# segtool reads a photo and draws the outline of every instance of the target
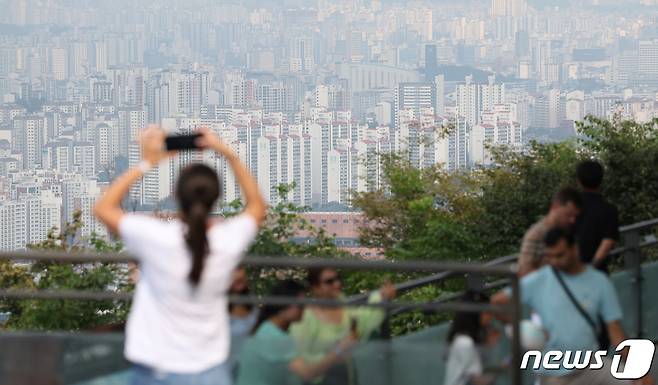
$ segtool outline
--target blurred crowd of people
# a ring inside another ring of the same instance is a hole
[[[357,383],[355,369],[349,355],[350,348],[359,342],[366,340],[379,329],[385,318],[384,309],[365,306],[349,307],[313,305],[304,307],[296,304],[287,306],[277,305],[266,305],[259,310],[237,311],[238,305],[231,305],[232,344],[235,358],[235,376],[237,385],[270,385],[302,383],[330,385],[348,385]],[[269,293],[273,296],[316,298],[322,300],[340,300],[345,298],[339,273],[333,268],[315,268],[308,271],[306,285],[292,280],[284,280],[276,283]],[[374,303],[394,300],[397,289],[389,282],[385,282],[379,290],[370,294],[368,301]],[[248,292],[248,286],[235,282],[243,282],[245,268],[239,268],[235,277],[232,294],[244,294]],[[250,332],[245,334],[247,318],[248,314]],[[257,311],[258,317],[252,316]]]
[[[604,198],[601,191],[605,171],[598,161],[589,160],[581,162],[575,171],[580,189],[564,188],[557,191],[550,202],[548,213],[529,228],[523,238],[518,259],[518,274],[520,278],[520,300],[529,313],[530,320],[521,330],[521,341],[533,339],[532,332],[539,332],[543,341],[537,346],[523,346],[527,349],[566,352],[607,350],[614,352],[614,348],[627,338],[621,325],[623,316],[617,293],[609,277],[610,253],[619,240],[618,210]],[[444,385],[485,385],[493,383],[495,378],[484,371],[480,349],[484,336],[491,332],[491,318],[482,314],[456,314],[449,337],[448,362]],[[611,359],[608,355],[604,360],[604,369],[568,370],[563,366],[556,370],[541,368],[535,371],[536,383],[541,385],[620,384],[631,382],[614,378],[610,372]],[[508,288],[492,296],[491,303],[499,305],[511,304],[512,291]],[[648,375],[634,382],[640,384],[654,384],[653,378]],[[499,321],[511,322],[505,315],[496,315]],[[479,297],[471,298],[467,292],[466,301],[477,302]],[[625,358],[628,350],[620,352]]]

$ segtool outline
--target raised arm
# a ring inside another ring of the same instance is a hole
[[[141,141],[143,152],[143,159],[138,166],[130,169],[125,172],[114,181],[109,187],[103,196],[99,198],[94,207],[94,213],[99,220],[104,223],[111,232],[117,233],[120,220],[125,214],[121,206],[121,201],[128,192],[131,185],[141,178],[146,171],[151,167],[157,164],[163,159],[172,154],[165,151],[164,143],[165,133],[160,129],[156,127],[149,127],[142,135]]]
[[[260,225],[266,216],[266,204],[262,197],[259,189],[257,183],[245,165],[240,160],[237,154],[216,135],[206,128],[199,129],[202,135],[197,141],[197,145],[202,148],[212,149],[221,155],[226,159],[234,173],[246,201],[245,208],[245,213],[253,217],[257,224]]]
[[[511,301],[510,295],[505,291],[503,290],[498,292],[491,297],[490,302],[493,305],[510,305]],[[502,313],[498,312],[492,312],[493,316],[500,321],[506,323],[511,323],[511,318],[509,314]]]
[[[364,340],[369,338],[373,331],[379,328],[385,319],[386,315],[385,311],[381,308],[366,306],[354,308],[348,312],[352,318],[356,323],[358,334]],[[368,299],[368,303],[379,303],[383,301],[391,301],[395,298],[397,294],[395,286],[389,281],[387,280],[378,291],[372,292]]]

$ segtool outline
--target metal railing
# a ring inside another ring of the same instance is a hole
[[[305,259],[270,257],[249,257],[242,262],[247,266],[263,268],[304,268],[327,267],[337,269],[426,273],[428,276],[397,284],[398,293],[402,293],[424,286],[438,284],[450,278],[467,276],[475,279],[467,279],[467,286],[475,285],[480,289],[493,289],[511,285],[513,302],[509,305],[476,304],[459,301],[461,293],[451,294],[429,302],[408,302],[398,301],[375,303],[364,302],[368,295],[355,296],[345,300],[324,300],[308,298],[293,298],[270,296],[229,296],[230,301],[235,303],[259,305],[267,304],[276,305],[296,304],[330,306],[370,306],[384,309],[388,315],[385,327],[391,316],[404,312],[418,310],[425,311],[506,312],[512,316],[512,361],[510,366],[512,384],[521,385],[520,361],[521,357],[519,326],[521,315],[519,283],[516,273],[516,255],[509,255],[483,263],[463,263],[412,261],[395,262],[387,261],[367,261],[344,259]],[[658,218],[620,228],[621,245],[611,252],[611,258],[623,258],[624,268],[631,272],[637,316],[636,323],[636,337],[641,338],[644,330],[643,317],[644,310],[642,288],[644,279],[642,270],[643,250],[658,243],[654,228],[658,226]],[[78,264],[101,263],[129,263],[135,259],[125,254],[71,253],[38,251],[0,253],[0,260],[53,262]],[[12,299],[109,300],[125,301],[132,297],[132,293],[117,291],[80,291],[76,290],[52,291],[1,289],[0,298]],[[498,276],[497,280],[485,282],[482,276]]]
[[[320,267],[355,270],[409,272],[422,272],[435,275],[440,274],[462,274],[475,273],[483,275],[503,277],[512,286],[512,302],[508,305],[497,305],[462,302],[446,302],[442,303],[387,301],[376,303],[360,303],[341,300],[324,300],[308,298],[268,296],[229,296],[229,300],[235,303],[258,305],[287,305],[294,304],[332,306],[366,306],[382,308],[389,314],[400,309],[408,309],[428,311],[452,311],[475,312],[489,311],[510,314],[512,319],[511,374],[512,384],[521,385],[521,376],[520,367],[521,353],[519,324],[521,317],[520,297],[518,280],[514,266],[488,264],[412,261],[402,262],[353,260],[343,259],[305,259],[270,257],[248,257],[242,263],[247,266],[263,268],[300,268],[304,269]],[[0,253],[0,260],[52,262],[81,264],[96,263],[126,263],[135,260],[126,254],[71,253],[27,251],[12,253]],[[0,298],[13,299],[41,299],[48,300],[55,299],[78,300],[127,300],[131,298],[131,293],[111,291],[94,292],[73,290],[61,291],[17,290],[5,289],[0,291]]]
[[[643,286],[644,279],[641,265],[644,260],[643,250],[647,248],[658,244],[658,235],[650,230],[658,227],[658,218],[627,225],[619,228],[621,244],[611,251],[608,258],[609,261],[616,261],[623,257],[624,268],[632,272],[631,284],[634,285],[636,316],[636,326],[637,334],[633,337],[641,339],[644,334],[644,323]],[[397,284],[396,287],[399,294],[426,286],[440,284],[449,279],[459,276],[459,272],[447,271]],[[493,282],[484,283],[481,277],[470,277],[475,279],[469,280],[467,275],[467,287],[478,290],[493,290],[502,288],[510,285],[510,281],[506,279],[497,280]],[[517,263],[518,253],[493,259],[485,263],[484,266],[509,266]],[[461,297],[463,293],[453,293],[441,297],[430,303],[437,304],[443,304],[455,301]],[[411,307],[401,307],[391,311],[390,316],[394,316],[406,312],[418,310]],[[362,303],[367,299],[367,295],[362,294],[348,298],[351,303]]]

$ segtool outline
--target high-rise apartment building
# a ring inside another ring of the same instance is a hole
[[[290,43],[289,68],[290,72],[297,73],[307,74],[314,70],[314,46],[312,38],[302,37],[292,38]]]
[[[37,115],[31,115],[14,119],[13,124],[14,139],[13,144],[16,151],[22,153],[22,165],[24,169],[33,169],[41,167],[42,161],[43,148],[45,143],[44,132],[44,118]]]
[[[527,0],[491,0],[491,16],[495,18],[496,17],[502,17],[506,16],[517,17],[524,17],[527,13]]]
[[[119,136],[118,147],[119,145],[118,153],[123,156],[128,156],[130,142],[139,140],[141,131],[146,125],[146,112],[144,108],[138,107],[122,107],[117,110]]]
[[[239,72],[229,72],[225,74],[223,86],[224,98],[223,104],[226,106],[235,107],[244,107],[247,103],[247,84],[243,74]]]
[[[442,165],[446,170],[454,170],[467,168],[471,166],[471,127],[463,117],[458,116],[453,118],[444,118],[436,123],[445,128],[445,134],[436,142],[437,163]]]
[[[482,112],[492,110],[494,105],[505,102],[505,86],[501,83],[495,83],[495,79],[493,76],[489,77],[487,84],[481,84],[473,83],[472,76],[467,76],[464,84],[458,84],[456,91],[457,111],[459,116],[463,117],[470,127],[477,125],[480,121]]]
[[[400,120],[400,112],[404,110],[411,109],[414,113],[415,116],[420,116],[422,108],[434,108],[437,102],[436,87],[433,82],[420,82],[416,83],[400,83],[396,89],[395,98],[395,108],[394,115],[395,126],[399,128]]]
[[[4,201],[0,203],[0,250],[7,251],[19,250],[24,249],[27,241],[27,230],[26,228],[27,214],[26,202],[22,201]]]
[[[67,60],[68,54],[65,48],[53,48],[51,51],[51,58],[50,62],[51,68],[50,72],[51,72],[54,80],[64,80],[68,79],[68,67]]]
[[[647,81],[651,84],[658,84],[658,38],[653,40],[643,40],[639,42],[638,49],[638,71],[641,78]]]

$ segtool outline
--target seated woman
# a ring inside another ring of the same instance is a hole
[[[237,385],[284,385],[311,381],[327,371],[330,367],[341,360],[343,356],[356,341],[356,336],[352,334],[347,335],[317,362],[311,363],[302,358],[295,345],[294,341],[287,333],[291,323],[298,321],[301,317],[303,308],[298,305],[279,306],[273,305],[267,305],[262,309],[253,336],[244,343],[240,357],[238,369]],[[299,297],[305,295],[303,286],[291,280],[279,282],[272,290],[270,296]]]
[[[492,318],[488,313],[480,312],[457,312],[448,335],[448,355],[445,374],[444,385],[491,385],[495,379],[492,375],[484,374],[482,360],[477,346],[489,339],[487,328]],[[469,291],[464,294],[463,301],[487,304],[489,299],[484,293]]]
[[[302,355],[308,362],[318,362],[335,344],[354,330],[360,339],[367,339],[373,332],[379,328],[385,318],[385,313],[381,308],[367,307],[338,307],[308,306],[303,315],[302,320],[291,328],[291,334],[296,341]],[[336,300],[344,297],[340,278],[336,270],[329,268],[309,269],[308,280],[314,297],[327,300]],[[356,383],[355,374],[348,361],[345,365],[336,365],[324,378],[314,381],[325,385],[334,384],[346,385]],[[368,302],[375,303],[384,300],[388,301],[394,299],[396,292],[395,287],[388,281],[377,291],[371,294]]]

